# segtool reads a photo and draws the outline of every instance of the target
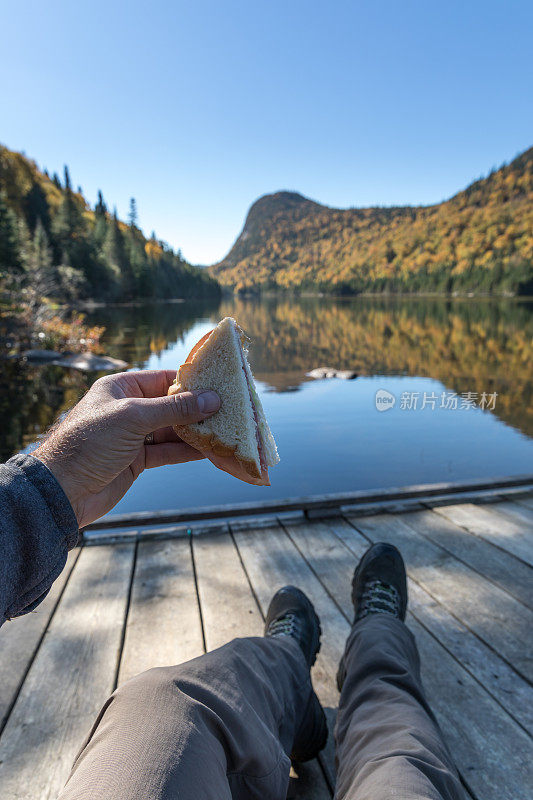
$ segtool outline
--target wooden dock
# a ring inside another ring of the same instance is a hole
[[[67,567],[38,611],[5,625],[0,631],[0,795],[3,800],[52,800],[58,795],[81,743],[104,700],[116,686],[146,668],[182,662],[242,635],[261,635],[265,612],[274,590],[288,582],[300,586],[312,599],[323,624],[322,648],[313,671],[313,681],[333,727],[338,699],[334,678],[351,621],[350,584],[354,566],[372,541],[389,541],[401,549],[409,571],[409,626],[415,635],[421,654],[426,692],[454,756],[469,796],[478,800],[526,800],[532,787],[533,667],[531,644],[533,625],[533,492],[525,478],[520,485],[478,486],[411,491],[395,496],[344,498],[344,502],[290,505],[260,516],[229,508],[195,524],[176,525],[152,516],[120,531],[91,527],[82,545],[70,554]],[[318,761],[296,768],[289,795],[314,800],[332,798],[335,779],[333,737]]]

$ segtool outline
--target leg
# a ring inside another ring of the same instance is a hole
[[[104,706],[75,763],[60,800],[213,800],[285,800],[289,779],[290,758],[308,761],[326,744],[327,726],[324,713],[311,685],[310,670],[320,646],[320,624],[310,600],[295,587],[285,587],[277,592],[268,608],[264,638],[237,639],[223,647],[179,666],[149,670],[120,687]]]
[[[414,638],[402,621],[390,615],[374,613],[363,618],[355,624],[348,639],[345,656],[346,677],[342,688],[336,732],[338,776],[336,797],[340,800],[384,800],[391,797],[400,800],[463,800],[464,793],[449,753],[424,695],[420,678],[419,657]]]
[[[219,649],[179,666],[149,670],[118,688],[105,705],[75,763],[60,800],[168,800],[254,798],[265,800],[284,800],[289,780],[290,752],[305,709],[313,696],[307,663],[295,639],[285,637],[238,639]]]
[[[354,622],[339,669],[338,682],[341,693],[336,731],[338,770],[336,798],[342,800],[463,800],[464,793],[448,750],[424,695],[421,682],[419,657],[414,638],[404,623],[407,606],[407,581],[404,562],[398,550],[390,544],[379,543],[372,546],[363,557],[355,571],[352,587]]]

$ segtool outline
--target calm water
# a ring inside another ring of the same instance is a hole
[[[203,461],[145,472],[115,511],[120,512],[232,502],[428,482],[506,475],[533,472],[533,372],[532,368],[533,304],[507,301],[411,299],[407,300],[356,299],[347,301],[311,298],[298,300],[226,301],[215,307],[176,303],[129,308],[105,307],[90,314],[89,321],[107,326],[103,342],[107,353],[125,359],[135,368],[175,368],[184,360],[193,344],[223,316],[232,314],[253,339],[250,360],[282,459],[271,472],[272,488],[247,486]],[[3,456],[30,445],[53,420],[71,406],[93,379],[55,368],[10,367],[11,373],[3,375],[2,417],[9,422],[2,434]],[[309,380],[304,373],[320,365],[357,371],[356,380]],[[470,393],[477,405],[484,392],[493,410],[465,407],[460,396],[455,409],[449,393]],[[382,389],[394,395],[395,407],[383,412],[376,410],[376,393]],[[451,408],[441,408],[443,392]]]

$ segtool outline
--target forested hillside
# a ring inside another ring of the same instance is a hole
[[[209,270],[220,282],[241,291],[264,289],[320,290],[343,294],[362,292],[463,292],[533,294],[533,151],[532,147],[512,161],[443,203],[425,207],[379,207],[341,210],[326,207],[295,193],[283,192],[262,197],[251,207],[242,232],[227,256]]]
[[[34,162],[0,145],[0,287],[3,293],[20,293],[23,298],[30,295],[37,305],[44,297],[53,301],[68,302],[90,299],[125,301],[140,298],[200,297],[219,294],[218,284],[203,270],[193,267],[154,234],[147,240],[138,226],[135,199],[131,200],[128,224],[119,220],[115,211],[109,210],[100,191],[95,206],[91,207],[79,189],[73,190],[67,167],[62,178],[41,171]]]

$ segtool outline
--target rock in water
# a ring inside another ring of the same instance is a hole
[[[99,356],[89,352],[82,353],[69,355],[64,356],[56,361],[59,366],[68,367],[84,371],[118,371],[128,368],[128,363],[124,361],[107,356]]]
[[[347,380],[352,380],[356,378],[357,377],[357,373],[355,371],[351,370],[337,370],[336,375],[337,378],[339,378]]]
[[[316,368],[306,374],[306,376],[310,377],[314,379],[322,379],[328,377],[328,373],[331,373],[332,369],[328,367],[319,367],[321,368]]]
[[[40,349],[36,349],[34,350],[27,350],[22,353],[23,358],[30,364],[39,364],[53,362],[61,358],[61,353],[56,351]]]
[[[321,368],[316,368],[306,374],[306,376],[315,379],[334,378],[338,378],[347,380],[351,380],[357,377],[357,373],[352,370],[339,370],[329,367],[319,367]]]

